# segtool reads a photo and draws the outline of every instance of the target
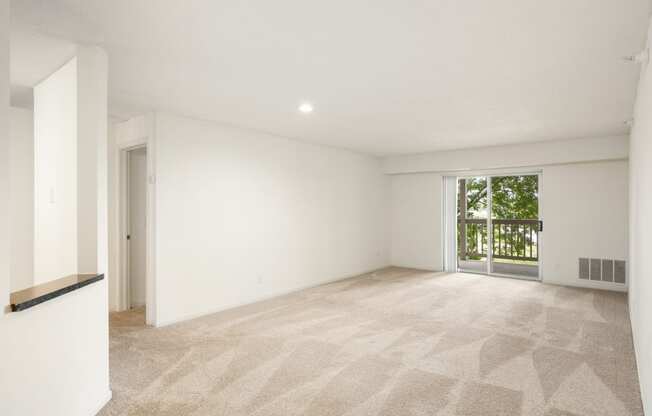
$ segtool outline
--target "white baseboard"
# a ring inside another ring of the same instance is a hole
[[[94,416],[98,414],[106,405],[112,398],[112,391],[110,390],[109,389],[104,398],[96,409],[90,415]]]
[[[623,292],[629,291],[627,285],[609,282],[596,281],[576,279],[570,280],[548,280],[544,278],[541,283],[549,284],[574,287],[604,290]]]
[[[388,265],[354,274],[330,279],[317,283],[302,285],[289,289],[285,289],[254,297],[244,302],[236,302],[196,313],[189,314],[176,318],[157,322],[156,327],[162,327],[174,324],[239,307],[248,305],[311,288],[348,279],[354,277],[372,273],[390,267],[395,267],[406,268],[434,273],[443,273],[443,270],[438,270],[416,269],[412,267],[388,264]],[[608,282],[586,281],[581,281],[577,282],[571,281],[555,281],[543,280],[542,283],[566,286],[578,287],[626,292],[628,287],[622,285]]]
[[[236,302],[219,307],[196,313],[185,315],[178,318],[171,319],[157,322],[155,326],[160,328],[166,326],[209,315],[231,309],[252,304],[307,289],[352,278],[353,277],[369,274],[392,266],[388,265],[354,274],[325,280],[321,282],[302,285],[289,289],[285,289],[265,294],[265,295],[254,297],[252,299],[242,302]]]
[[[642,371],[642,363],[639,357],[642,351],[643,355],[646,351],[640,347],[638,332],[639,326],[632,323],[631,327],[632,329],[632,336],[634,349],[634,353],[636,360],[636,366],[639,383],[639,387],[644,413],[649,414],[652,407],[652,403],[648,399],[648,394],[649,390],[646,375]],[[631,297],[628,306],[628,310],[631,322],[632,313],[631,306]]]
[[[390,267],[394,267],[408,269],[421,271],[428,272],[441,272],[444,270],[440,267],[438,267],[434,268],[430,266],[418,265],[410,264],[410,265],[398,263],[392,263]]]

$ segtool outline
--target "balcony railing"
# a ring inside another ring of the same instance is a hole
[[[492,219],[492,258],[534,262],[538,261],[538,242],[539,220],[514,220]],[[460,260],[486,258],[488,250],[487,219],[463,219],[458,219],[458,247]]]

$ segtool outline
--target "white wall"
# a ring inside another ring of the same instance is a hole
[[[0,415],[10,415],[90,416],[95,414],[110,398],[108,374],[108,336],[106,282],[101,281],[24,311],[10,314],[0,317],[0,399]]]
[[[35,200],[34,281],[39,283],[76,273],[94,273],[100,269],[98,263],[108,263],[107,256],[99,257],[97,242],[106,240],[99,235],[107,230],[108,213],[97,211],[106,204],[106,194],[101,202],[97,198],[98,185],[106,190],[108,178],[106,171],[107,162],[97,154],[107,155],[107,104],[98,104],[97,97],[106,96],[106,87],[95,75],[103,71],[100,55],[92,53],[80,53],[74,58],[34,88],[35,153]],[[89,139],[101,136],[105,139],[99,144]],[[100,254],[106,252],[107,247],[99,247]],[[80,66],[89,69],[83,72],[79,71]],[[102,220],[98,225],[98,215]]]
[[[649,237],[652,233],[652,161],[652,68],[647,64],[642,68],[635,109],[635,121],[631,135],[630,164],[630,287],[629,295],[630,313],[638,364],[642,398],[646,414],[652,414],[652,343],[652,327],[649,322],[652,315],[652,264],[649,260],[652,249],[652,242]],[[652,33],[649,33],[647,44],[652,44]]]
[[[77,273],[78,268],[77,185],[77,57],[34,87],[34,133],[35,137],[34,152],[35,183],[34,260],[34,280],[37,284]]]
[[[108,267],[108,218],[107,203],[108,169],[107,153],[108,115],[107,91],[108,67],[106,54],[100,48],[79,46],[77,56],[77,161],[77,272],[82,273],[94,273],[100,271],[106,272]]]
[[[501,147],[508,154],[513,154],[520,165],[524,164],[527,168],[506,168],[504,172],[543,172],[541,216],[545,223],[542,239],[542,257],[543,281],[552,283],[623,290],[624,286],[606,282],[585,281],[577,278],[579,257],[627,259],[628,185],[626,160],[617,160],[622,154],[622,148],[627,148],[627,140],[621,137],[619,145],[609,141],[610,152],[604,148],[604,139],[596,139],[592,146],[590,140],[583,139],[583,147],[596,149],[602,147],[601,156],[604,160],[593,162],[553,164],[557,159],[551,156],[548,164],[534,165],[534,162],[541,162],[540,154],[556,155],[555,147],[560,143],[550,142],[548,150],[539,145],[519,145],[514,148]],[[491,154],[493,148],[448,152],[444,160],[439,154],[417,155],[414,163],[406,156],[400,156],[401,168],[409,172],[416,167],[434,170],[429,173],[404,173],[391,175],[392,206],[391,227],[391,264],[432,270],[442,270],[442,173],[447,172],[439,166],[420,165],[421,160],[442,160],[441,166],[448,168],[451,175],[458,174],[471,159],[478,175],[482,173],[483,166],[478,154]],[[496,173],[495,165],[486,160],[485,172]],[[392,162],[385,160],[386,170]],[[399,165],[391,165],[391,169],[399,169]],[[472,173],[463,169],[465,175]]]
[[[114,140],[116,149],[125,149],[137,146],[147,145],[148,137],[150,136],[149,125],[151,121],[151,115],[140,115],[121,122],[114,122]]]
[[[87,416],[96,414],[110,398],[108,366],[108,343],[107,290],[106,280],[99,282],[21,312],[0,315],[0,415],[13,415]],[[5,56],[8,3],[0,0],[0,162],[8,160],[6,123],[8,100],[5,82],[7,72]],[[100,89],[95,89],[94,102],[88,104],[97,109],[94,124],[98,126],[106,123],[106,91],[100,84],[106,85],[106,55],[94,48],[80,48],[79,54],[84,55],[102,65],[80,65],[79,72],[91,71]],[[3,305],[8,305],[9,261],[8,233],[0,230],[0,299]],[[96,186],[97,211],[96,225],[98,240],[92,243],[95,250],[106,250],[106,243],[100,240],[106,237],[105,227],[102,233],[103,214],[106,210],[106,188],[99,179]],[[107,177],[101,170],[106,168],[106,149],[100,145],[106,142],[106,133],[98,130],[96,135],[86,136],[86,140],[96,143],[98,163],[94,168],[95,172],[79,172],[97,177]],[[7,201],[6,186],[8,179],[7,163],[0,163],[0,200]],[[0,227],[6,227],[8,215],[4,204],[0,204]],[[98,258],[106,258],[106,253],[98,253]]]
[[[159,114],[156,118],[155,148],[148,147],[149,158],[154,154],[156,170],[156,266],[156,283],[159,324],[165,324],[328,281],[376,269],[389,264],[386,238],[388,182],[376,158],[227,127],[213,123]]]
[[[628,260],[628,163],[624,161],[613,161],[552,166],[544,167],[543,174],[541,214],[544,221],[543,244],[542,252],[543,260],[543,281],[550,283],[617,289],[623,286],[604,282],[578,280],[578,257]]]
[[[10,182],[9,159],[10,155],[9,120],[9,57],[10,21],[10,9],[9,0],[0,0],[0,201],[10,201]],[[10,246],[9,217],[10,213],[9,204],[0,204],[0,305],[8,304],[10,288]]]
[[[626,136],[590,138],[499,146],[436,152],[413,155],[387,156],[383,161],[383,167],[385,172],[390,174],[424,172],[451,172],[456,171],[463,172],[481,169],[530,168],[555,164],[624,159],[628,157],[628,145]]]
[[[10,112],[10,186],[11,190],[10,207],[11,261],[10,265],[11,283],[11,292],[17,291],[32,286],[34,282],[33,270],[34,220],[34,141],[33,112],[30,110],[11,107]]]
[[[120,302],[119,271],[120,267],[119,252],[120,248],[119,207],[119,152],[116,145],[116,124],[121,121],[114,119],[109,119],[107,142],[108,184],[108,199],[107,203],[108,209],[108,249],[109,261],[108,268],[110,278],[108,282],[109,296],[109,311],[120,311]]]
[[[391,264],[395,266],[409,267],[427,270],[442,270],[442,201],[442,175],[434,173],[391,175],[391,213],[390,254]]]

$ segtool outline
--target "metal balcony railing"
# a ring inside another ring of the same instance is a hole
[[[538,244],[539,220],[501,219],[492,219],[492,258],[497,259],[528,261],[538,262]],[[483,259],[487,257],[488,249],[487,219],[462,219],[458,218],[458,254],[460,259],[465,260]]]

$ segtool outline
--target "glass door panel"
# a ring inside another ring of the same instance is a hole
[[[471,177],[469,178],[458,178],[458,211],[457,216],[458,228],[458,269],[465,272],[484,273],[488,272],[489,238],[488,234],[489,204],[488,177]]]
[[[512,175],[510,176],[496,176],[489,178],[491,193],[490,199],[491,229],[490,273],[531,278],[539,278],[539,186],[538,175]]]

